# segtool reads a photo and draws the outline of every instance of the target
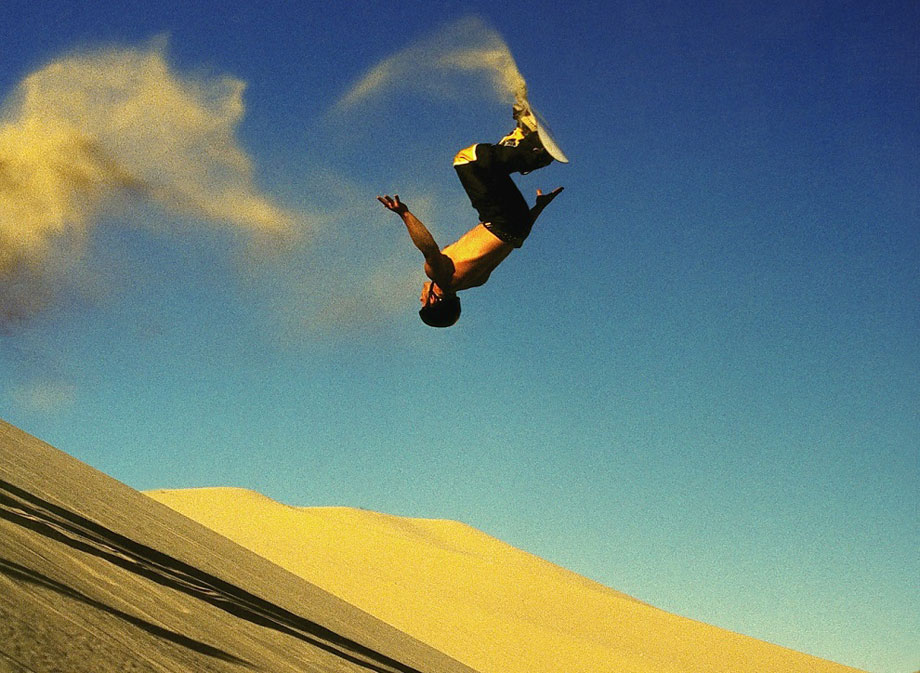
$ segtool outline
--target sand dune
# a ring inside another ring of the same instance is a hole
[[[0,673],[143,671],[287,671],[407,673],[597,673],[685,673],[689,672],[840,673],[856,670],[670,614],[588,580],[457,522],[409,519],[346,508],[294,508],[241,488],[151,492],[148,498],[0,420]]]
[[[243,671],[357,673],[472,673],[468,668],[206,528],[9,425],[0,421],[0,673],[214,672]]]
[[[448,521],[408,519],[349,508],[294,508],[244,489],[219,488],[149,492],[150,496],[447,655],[483,673],[709,673],[741,672],[776,673],[844,673],[853,669],[661,611],[510,546],[466,525]]]

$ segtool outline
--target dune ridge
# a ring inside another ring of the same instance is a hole
[[[298,508],[279,503],[251,490],[231,488],[148,491],[151,497],[481,673],[542,673],[571,672],[664,673],[750,671],[765,673],[845,673],[854,669],[662,611],[511,546],[462,523],[440,520],[412,519],[345,507]]]

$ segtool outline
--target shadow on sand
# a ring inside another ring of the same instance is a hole
[[[119,610],[94,599],[76,590],[31,569],[6,559],[0,558],[0,573],[12,579],[31,584],[55,591],[62,595],[119,618],[139,628],[156,637],[166,640],[204,655],[253,668],[250,663],[219,649],[169,630]]]
[[[0,517],[77,550],[103,559],[123,569],[210,604],[236,617],[299,639],[343,659],[377,673],[421,673],[416,670],[231,584],[155,549],[134,541],[73,512],[44,500],[0,479]],[[17,564],[0,559],[0,572],[20,581],[41,585],[120,617],[153,634],[207,655],[248,665],[230,654],[118,611],[58,582]]]

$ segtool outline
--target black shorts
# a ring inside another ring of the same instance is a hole
[[[480,221],[486,228],[501,240],[517,248],[521,247],[531,230],[533,223],[529,206],[510,176],[511,172],[522,170],[521,162],[524,151],[518,148],[480,143],[464,150],[457,154],[454,161],[455,170],[473,206],[478,212]]]

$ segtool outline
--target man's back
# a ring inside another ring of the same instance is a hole
[[[482,225],[478,225],[466,233],[457,241],[445,247],[441,252],[453,261],[454,270],[449,289],[454,292],[482,285],[486,282],[494,269],[510,254],[514,247],[508,243],[502,241]]]

